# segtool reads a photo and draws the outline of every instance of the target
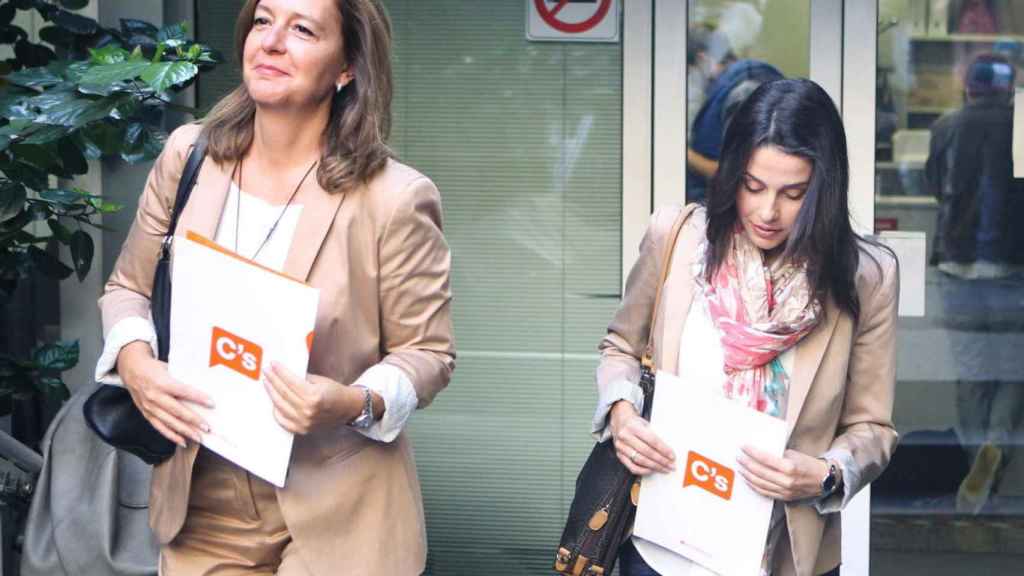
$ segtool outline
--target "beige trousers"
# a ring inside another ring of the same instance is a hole
[[[173,541],[161,548],[159,572],[162,576],[311,576],[309,571],[299,556],[282,517],[274,486],[205,448],[201,448],[194,466],[188,511],[183,528]]]

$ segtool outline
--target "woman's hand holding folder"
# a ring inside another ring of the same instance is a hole
[[[164,436],[182,447],[186,446],[186,438],[200,443],[202,433],[210,431],[208,424],[193,410],[182,401],[188,401],[213,409],[213,401],[202,392],[173,378],[167,368],[167,364],[156,359],[149,344],[142,341],[135,341],[123,347],[118,355],[117,370],[134,401],[148,421]]]

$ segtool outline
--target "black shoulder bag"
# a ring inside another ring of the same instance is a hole
[[[145,418],[135,404],[127,388],[121,386],[102,384],[89,397],[83,405],[84,418],[89,428],[105,442],[116,448],[134,454],[147,463],[153,465],[159,464],[172,456],[176,446],[155,429]],[[151,298],[151,314],[157,336],[158,360],[167,362],[169,350],[170,311],[171,299],[170,260],[170,247],[179,218],[187,202],[206,154],[206,140],[201,135],[191,150],[179,181],[174,205],[168,229],[165,234],[154,274]]]
[[[626,537],[633,523],[639,496],[640,482],[617,458],[613,440],[609,440],[595,444],[577,479],[575,493],[556,555],[554,571],[565,576],[610,576],[618,558],[620,546]],[[641,360],[640,386],[644,396],[642,418],[649,420],[654,399],[655,379],[653,357],[653,336],[663,286],[670,268],[673,250],[681,228],[694,209],[690,206],[685,208],[677,218],[670,233],[660,273],[647,342]]]

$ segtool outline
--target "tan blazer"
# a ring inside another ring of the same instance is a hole
[[[874,247],[866,248],[878,260],[880,268],[863,252],[855,281],[862,308],[858,322],[829,302],[822,323],[797,345],[786,418],[792,430],[788,447],[816,457],[831,449],[849,450],[862,473],[861,478],[844,478],[846,494],[854,494],[878,476],[887,465],[898,438],[891,421],[895,380],[895,325],[897,312],[898,270],[896,260],[887,253]],[[642,243],[639,259],[629,275],[623,300],[601,344],[602,358],[597,371],[597,385],[604,388],[622,380],[639,382],[639,360],[647,341],[659,274],[668,236],[682,206],[671,206],[656,211]],[[656,369],[677,373],[686,369],[687,358],[679,356],[680,339],[694,291],[691,266],[695,257],[695,248],[706,232],[703,211],[698,209],[683,227],[675,248],[657,316],[653,344]],[[775,575],[818,576],[840,564],[840,514],[821,515],[812,505],[785,505],[788,530],[775,555]]]
[[[378,361],[395,365],[411,379],[423,408],[448,383],[455,359],[449,305],[450,252],[441,230],[440,194],[430,180],[410,168],[392,160],[370,183],[345,193],[328,194],[311,178],[296,195],[295,203],[304,206],[283,271],[321,290],[309,371],[349,385]],[[341,574],[386,576],[420,574],[425,567],[426,537],[419,484],[410,444],[404,433],[388,445],[370,440],[340,422],[336,427],[296,438],[286,486],[276,492],[289,532],[311,571],[320,576]],[[161,238],[167,228],[178,182],[190,148],[201,128],[188,124],[174,131],[152,170],[139,203],[137,215],[100,302],[105,335],[118,321],[131,316],[148,317],[153,272]],[[150,498],[150,523],[161,544],[170,542],[182,527],[187,510],[192,467],[199,448],[191,444],[154,469]],[[227,197],[231,169],[207,158],[175,233],[180,236],[190,230],[213,238]]]

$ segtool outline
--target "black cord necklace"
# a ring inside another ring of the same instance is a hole
[[[255,260],[269,240],[307,178],[320,161],[317,160],[309,167],[289,197],[286,203],[283,207],[263,240],[250,260]],[[234,250],[238,254],[239,244],[239,233],[241,197],[242,191],[242,160],[240,159],[233,172],[232,180],[234,180],[234,176],[237,172],[238,184],[238,192],[236,200],[235,245]]]

